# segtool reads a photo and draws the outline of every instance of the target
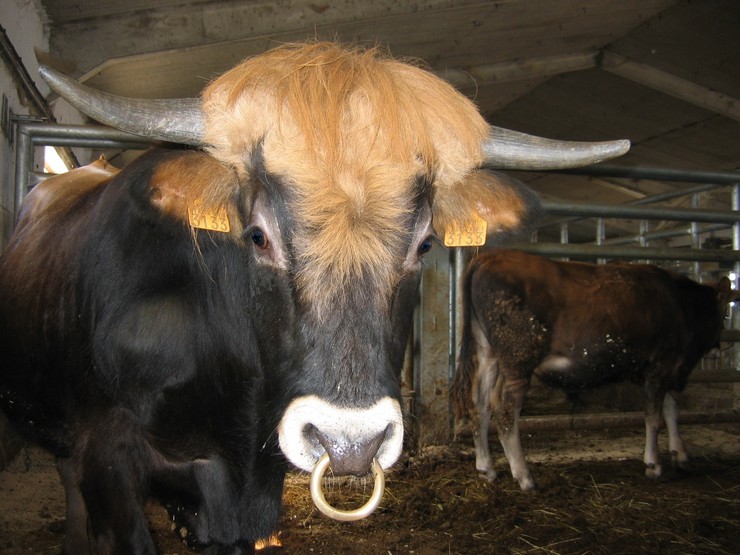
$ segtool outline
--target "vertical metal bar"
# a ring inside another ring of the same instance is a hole
[[[731,185],[731,201],[733,210],[740,210],[740,183]],[[740,222],[735,222],[732,228],[732,240],[733,250],[740,250]],[[735,301],[731,314],[731,325],[733,329],[740,329],[740,306]],[[740,371],[740,346],[735,342],[732,347],[733,351],[732,362],[735,369]],[[735,279],[732,287],[736,289],[740,288],[740,262],[735,262],[734,267]],[[736,394],[736,402],[740,402],[738,400]]]
[[[649,239],[646,237],[649,232],[649,220],[640,220],[639,225],[639,246],[644,248],[649,246]],[[647,258],[641,261],[647,264],[651,262]]]
[[[690,232],[692,248],[697,249],[701,248],[700,235],[700,227],[698,222],[690,222]],[[692,264],[692,276],[695,281],[700,282],[701,278],[700,265],[698,261],[694,261]],[[698,209],[700,205],[700,201],[698,193],[696,193],[691,196],[691,207],[694,209]]]
[[[457,260],[460,254],[460,247],[449,249],[449,266],[448,270],[449,286],[449,294],[448,305],[449,309],[448,318],[448,374],[447,378],[448,390],[453,378],[455,369],[457,346],[456,326],[457,320],[457,283],[456,274]],[[448,401],[448,430],[454,430],[454,421],[452,407]]]
[[[603,245],[605,237],[605,224],[603,218],[596,218],[596,245]],[[598,264],[604,264],[607,260],[600,258],[596,260]]]
[[[15,185],[14,214],[16,220],[22,202],[28,190],[30,172],[33,161],[33,141],[30,133],[28,133],[24,125],[21,123],[16,126],[16,152]]]
[[[467,258],[465,250],[460,246],[450,250],[449,289],[449,336],[448,359],[448,391],[454,377],[457,365],[458,348],[459,340],[462,334],[463,316],[463,291],[460,286],[467,264]],[[454,413],[450,403],[448,411],[450,430],[454,430]]]
[[[568,244],[569,240],[569,233],[568,222],[564,222],[560,224],[560,243],[563,244]]]
[[[567,221],[560,223],[560,244],[569,244],[569,231],[568,222]],[[568,261],[570,257],[561,257],[561,260]]]

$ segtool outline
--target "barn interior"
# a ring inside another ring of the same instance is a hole
[[[740,3],[735,0],[422,0],[344,0],[33,0],[4,0],[0,5],[0,90],[2,97],[0,152],[0,245],[5,246],[13,229],[18,202],[26,183],[18,183],[19,165],[29,163],[29,184],[49,170],[47,145],[56,150],[68,167],[87,163],[102,154],[119,168],[140,154],[145,145],[37,136],[29,159],[18,156],[22,136],[45,124],[84,125],[92,124],[51,92],[37,71],[40,64],[48,65],[94,88],[117,95],[144,98],[196,97],[210,80],[243,59],[283,43],[308,40],[334,40],[387,49],[394,57],[415,59],[471,97],[491,124],[550,138],[581,141],[630,139],[630,152],[617,159],[574,171],[511,172],[539,194],[547,210],[538,230],[515,246],[552,256],[592,260],[648,260],[707,282],[728,274],[737,290],[740,271]],[[403,376],[406,407],[415,422],[414,441],[427,445],[446,443],[453,433],[447,390],[456,352],[456,282],[473,250],[437,248],[426,267],[412,343]],[[737,378],[740,354],[733,346],[740,328],[740,310],[734,308],[728,317],[728,346],[721,357],[704,362],[681,405],[697,423],[738,421],[740,382]],[[633,388],[618,392],[596,392],[591,400],[604,413],[601,425],[641,426],[639,414],[618,424],[604,416],[616,411],[640,411]],[[545,427],[572,426],[571,408],[563,399],[535,386],[529,413],[533,419],[554,414],[566,419],[559,425],[551,417]]]
[[[49,65],[96,89],[123,96],[146,98],[197,97],[206,83],[241,60],[282,43],[307,40],[335,40],[385,48],[396,57],[414,59],[451,82],[476,102],[484,116],[494,125],[556,139],[591,141],[629,138],[632,149],[623,157],[581,170],[557,172],[512,172],[537,192],[549,210],[533,238],[549,247],[545,254],[596,258],[594,245],[602,258],[644,258],[708,281],[737,270],[740,262],[737,219],[740,152],[740,5],[732,0],[547,1],[513,0],[494,2],[436,0],[422,3],[393,1],[328,3],[312,2],[137,0],[122,2],[91,0],[39,0],[35,2],[5,2],[0,13],[3,27],[3,243],[13,228],[16,188],[17,129],[45,119],[62,124],[90,123],[50,92],[37,72],[39,63]],[[411,402],[438,416],[446,412],[446,386],[439,388],[449,372],[449,295],[457,295],[449,276],[471,255],[471,248],[460,251],[461,262],[439,247],[426,273],[417,326],[416,375],[408,370]],[[102,154],[120,168],[140,153],[142,145],[101,145],[56,148],[68,163],[86,163]],[[641,211],[676,210],[683,219],[640,219]],[[427,430],[434,438],[447,435],[445,418]],[[710,221],[686,221],[685,208],[704,214]],[[34,153],[32,174],[43,172],[44,154]],[[556,244],[570,243],[565,253]],[[685,253],[704,249],[697,257]]]
[[[630,153],[608,165],[700,171],[734,171],[740,166],[738,143],[740,65],[738,48],[739,8],[733,0],[681,1],[670,0],[582,1],[554,2],[530,0],[490,2],[447,0],[423,2],[309,2],[138,0],[123,2],[88,0],[39,0],[33,3],[44,26],[45,42],[31,46],[20,58],[45,98],[53,104],[43,81],[34,76],[38,62],[46,63],[97,89],[125,96],[148,98],[196,97],[208,81],[241,60],[284,42],[318,39],[384,46],[396,57],[419,59],[474,100],[492,124],[553,138],[588,141],[627,138],[632,142]],[[696,186],[687,182],[650,178],[536,173],[516,176],[530,184],[546,200],[612,205],[643,202],[652,197]],[[727,210],[731,202],[728,186],[708,190],[692,201],[691,194],[667,200],[666,205]],[[639,223],[633,219],[608,219],[603,232],[604,239],[639,236]],[[571,242],[596,241],[595,225],[591,218],[571,221],[567,231]],[[22,50],[23,24],[4,19],[7,40]],[[712,231],[701,238],[706,245],[728,247],[731,243],[726,232]],[[674,246],[690,243],[688,233],[654,240]],[[108,152],[111,162],[126,162],[124,155]],[[541,230],[548,236],[561,233],[553,224]],[[656,225],[653,232],[676,226],[668,222]]]

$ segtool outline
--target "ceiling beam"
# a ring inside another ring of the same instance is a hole
[[[717,113],[740,122],[740,100],[676,76],[646,64],[634,61],[614,52],[604,51],[601,61],[602,68],[607,71],[664,93],[707,110]]]
[[[445,79],[460,89],[473,88],[480,85],[485,85],[502,82],[525,80],[564,73],[589,69],[597,67],[597,59],[600,54],[596,51],[585,52],[547,57],[531,58],[493,64],[477,65],[462,69],[451,69],[436,71],[437,75]]]

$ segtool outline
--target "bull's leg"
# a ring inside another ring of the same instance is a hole
[[[66,504],[65,538],[63,552],[67,555],[91,555],[88,537],[88,512],[80,490],[79,479],[74,462],[69,458],[60,458],[57,463],[58,471],[64,487]]]
[[[148,488],[146,481],[151,462],[151,452],[135,417],[125,409],[114,409],[98,418],[87,434],[86,443],[82,446],[80,491],[89,514],[91,551],[97,555],[155,555],[157,551],[149,532],[143,505]]]
[[[201,548],[202,555],[248,555],[253,553],[255,540],[269,536],[273,531],[279,518],[284,470],[279,465],[265,466],[254,482],[248,475],[242,485],[234,481],[226,458],[217,455],[186,462],[173,462],[156,453],[152,456],[155,462],[151,478],[153,496],[164,500],[178,527],[182,526],[187,529],[188,542],[192,547]],[[249,504],[239,498],[240,493],[249,493]],[[267,463],[273,462],[266,458]]]
[[[662,467],[660,461],[657,436],[662,420],[662,406],[664,394],[658,392],[658,388],[648,383],[646,387],[645,427],[646,431],[644,457],[644,462],[646,466],[645,474],[648,478],[655,479],[662,475]]]
[[[671,455],[673,467],[686,470],[689,466],[689,461],[682,438],[680,436],[678,428],[678,414],[676,402],[672,392],[668,392],[665,396],[663,404],[663,413],[669,437],[669,448]]]
[[[506,381],[501,388],[501,394],[497,401],[494,411],[499,438],[514,478],[519,484],[523,491],[535,490],[536,485],[531,476],[521,445],[518,422],[527,387],[527,381],[519,380]],[[502,372],[501,382],[503,381],[505,372]]]

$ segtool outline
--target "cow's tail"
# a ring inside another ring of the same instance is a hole
[[[473,406],[472,395],[473,383],[477,361],[475,342],[472,333],[472,322],[471,289],[472,279],[475,273],[476,265],[474,260],[464,275],[462,286],[462,317],[463,317],[461,342],[459,348],[457,367],[450,389],[450,397],[456,419],[460,421],[468,417]]]

